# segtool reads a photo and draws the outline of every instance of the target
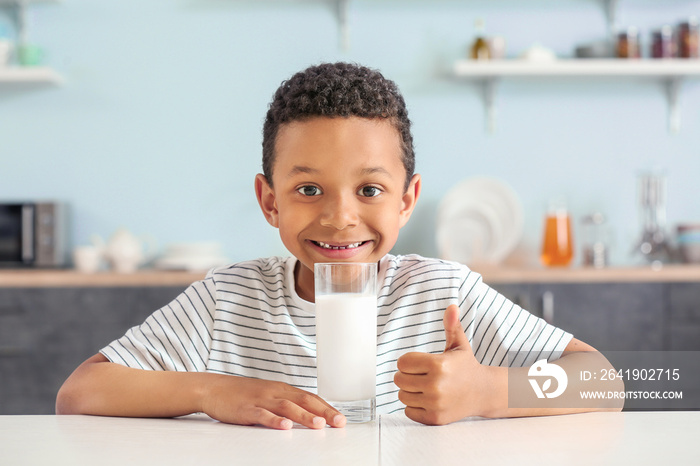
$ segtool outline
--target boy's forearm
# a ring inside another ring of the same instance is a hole
[[[97,354],[81,365],[67,380],[57,396],[56,414],[84,414],[132,417],[174,417],[199,412],[203,412],[215,419],[223,422],[246,425],[257,424],[278,429],[290,429],[295,422],[310,428],[322,428],[326,425],[343,428],[346,419],[335,409],[316,395],[281,382],[204,372],[153,371],[129,368],[109,362],[104,356]]]
[[[69,378],[58,393],[56,407],[57,414],[86,414],[116,416],[151,417],[171,417],[200,412],[207,379],[218,376],[214,374],[162,371],[149,371],[130,368],[108,362],[92,362],[96,358],[92,358],[80,366]]]
[[[613,369],[611,365],[599,352],[577,352],[569,354],[554,362],[566,372],[568,379],[567,389],[558,397],[549,399],[539,400],[530,404],[521,402],[525,398],[532,398],[534,391],[528,380],[529,367],[512,368],[502,367],[489,367],[488,374],[488,384],[492,390],[482,416],[494,418],[537,416],[567,414],[596,411],[620,411],[624,405],[622,399],[612,401],[600,400],[598,404],[586,403],[580,397],[580,391],[585,390],[612,391],[619,392],[624,390],[624,385],[620,380],[604,381],[587,381],[584,386],[578,375],[581,370],[597,370],[603,368]],[[527,397],[517,395],[525,393]]]

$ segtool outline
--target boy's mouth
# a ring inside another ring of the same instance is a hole
[[[335,245],[319,241],[311,241],[316,245],[324,249],[335,250],[339,250],[354,249],[359,247],[367,243],[367,241],[363,241],[344,245]]]

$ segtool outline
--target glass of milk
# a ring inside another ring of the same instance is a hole
[[[377,334],[377,263],[315,263],[315,299],[317,354],[317,383],[319,395],[346,416],[348,422],[367,422],[375,419],[376,407],[376,356]]]

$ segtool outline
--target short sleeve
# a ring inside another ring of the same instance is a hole
[[[554,360],[559,359],[564,350],[574,336],[548,323],[512,302],[484,283],[479,275],[471,272],[461,287],[465,290],[461,305],[463,326],[470,341],[476,358],[483,364],[493,366],[506,366],[510,367],[527,366],[541,359]]]
[[[151,370],[190,371],[205,371],[212,342],[212,332],[215,307],[215,286],[213,277],[209,276],[203,280],[192,284],[172,302],[151,314],[143,323],[128,330],[125,335],[104,348],[100,351],[109,361],[130,367]]]

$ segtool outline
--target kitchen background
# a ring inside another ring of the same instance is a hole
[[[475,37],[475,20],[483,19],[486,34],[505,37],[507,58],[516,57],[536,43],[551,49],[561,58],[571,58],[576,46],[607,38],[608,28],[603,0],[350,0],[348,9],[349,49],[342,49],[333,1],[222,0],[69,0],[32,4],[28,9],[28,40],[44,49],[44,63],[56,69],[66,81],[60,86],[0,85],[0,199],[58,199],[69,204],[71,245],[87,244],[94,233],[107,238],[119,227],[156,238],[161,247],[173,242],[220,241],[231,261],[286,253],[275,231],[265,221],[254,198],[253,178],[260,170],[261,126],[270,98],[281,81],[309,65],[325,61],[353,61],[377,68],[399,85],[408,104],[417,154],[417,171],[423,175],[423,194],[412,220],[404,229],[394,252],[436,256],[435,215],[438,204],[451,187],[469,176],[484,175],[502,179],[516,191],[525,212],[523,243],[510,262],[537,263],[546,204],[551,197],[565,196],[573,215],[576,237],[582,216],[598,210],[607,216],[612,233],[612,264],[631,264],[630,249],[641,231],[635,180],[639,170],[662,169],[668,174],[668,230],[677,223],[700,221],[700,78],[685,79],[680,92],[681,133],[668,132],[666,89],[658,81],[633,79],[504,79],[497,87],[497,130],[491,135],[485,129],[483,94],[478,86],[449,76],[455,60],[465,58]],[[617,2],[617,25],[639,27],[646,55],[650,31],[665,24],[675,25],[700,11],[700,0],[621,0]],[[0,34],[13,39],[15,26],[6,13],[0,16]]]

